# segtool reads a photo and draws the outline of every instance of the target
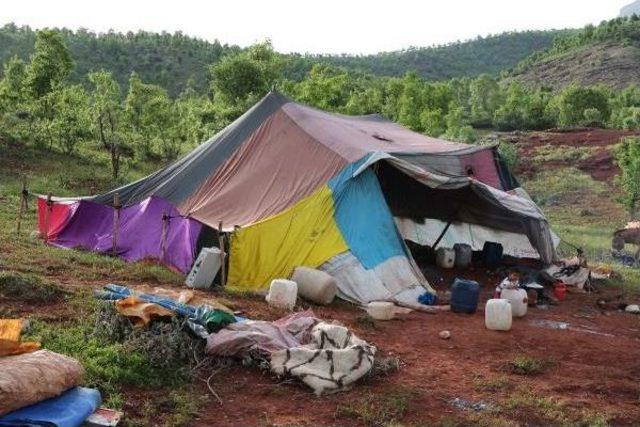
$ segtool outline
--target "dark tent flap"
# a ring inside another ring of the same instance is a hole
[[[372,156],[372,161],[382,161],[375,167],[385,196],[394,216],[417,219],[432,218],[447,221],[456,221],[487,226],[492,228],[526,235],[533,246],[538,252],[543,262],[550,263],[557,258],[549,226],[545,216],[535,203],[528,198],[498,190],[469,177],[442,176],[435,172],[426,170],[402,159],[387,155],[385,156]]]

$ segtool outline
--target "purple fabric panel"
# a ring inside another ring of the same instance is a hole
[[[169,203],[159,198],[152,197],[121,210],[120,217],[117,250],[119,256],[129,261],[138,261],[146,258],[160,260],[161,256],[162,217],[165,212],[170,218],[167,232],[165,256],[161,261],[184,273],[189,270],[194,260],[194,251],[202,225],[193,219],[181,217],[178,211]],[[58,236],[54,243],[59,246],[70,248],[81,248],[102,253],[112,252],[113,208],[89,201],[83,200],[66,227]]]

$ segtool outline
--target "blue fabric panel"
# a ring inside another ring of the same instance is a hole
[[[56,397],[22,408],[0,417],[0,426],[25,427],[30,426],[65,427],[80,427],[84,422],[101,404],[101,396],[98,390],[80,387],[75,387]]]
[[[334,217],[343,236],[351,251],[367,269],[371,269],[388,259],[395,256],[406,256],[403,243],[383,194],[375,173],[369,168],[355,177],[351,175],[367,160],[365,158],[347,166],[342,172],[329,181],[329,186],[332,190],[335,208]]]

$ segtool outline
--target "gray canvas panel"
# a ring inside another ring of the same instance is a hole
[[[441,155],[419,154],[395,154],[394,157],[404,160],[414,165],[426,170],[430,170],[446,176],[463,176],[464,174],[459,157],[454,155]]]
[[[266,119],[290,100],[276,92],[272,92],[230,125],[187,155],[162,170],[129,184],[100,195],[94,196],[91,200],[103,204],[112,205],[114,194],[118,192],[122,204],[126,206],[137,203],[151,196],[160,197],[176,205],[186,199],[256,130]]]
[[[509,208],[496,195],[498,191],[483,185],[471,185],[468,179],[453,178],[446,186],[431,187],[420,182],[387,161],[379,163],[376,171],[386,200],[394,216],[409,218],[420,221],[425,218],[432,218],[444,221],[456,221],[486,226],[492,228],[526,235],[545,263],[550,263],[557,258],[548,224],[543,215],[533,210],[529,213],[524,209]]]

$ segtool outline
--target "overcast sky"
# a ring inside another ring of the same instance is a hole
[[[544,29],[578,27],[616,17],[620,8],[632,0],[385,0],[226,0],[222,1],[206,0],[82,0],[0,0],[0,25],[10,22],[37,28],[48,27],[86,28],[98,32],[117,30],[180,31],[196,37],[244,46],[269,38],[279,52],[342,53],[370,53],[452,42],[511,30]]]

